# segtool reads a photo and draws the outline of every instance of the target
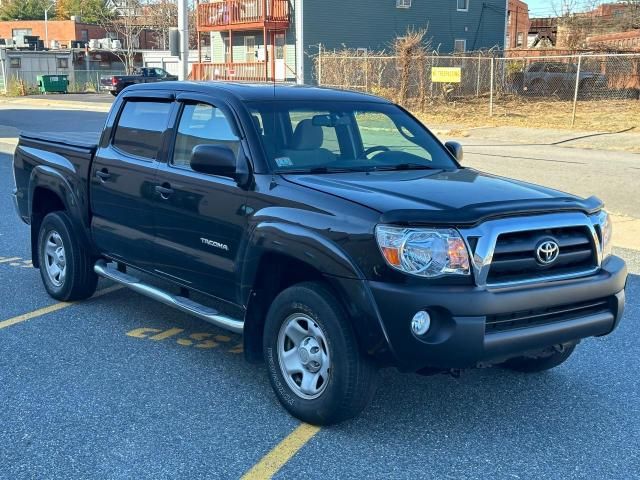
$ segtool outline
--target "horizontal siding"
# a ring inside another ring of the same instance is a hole
[[[432,39],[432,48],[442,54],[452,53],[455,39],[466,39],[467,50],[487,49],[496,46],[503,46],[505,36],[506,0],[470,0],[468,12],[458,12],[456,0],[412,0],[412,6],[406,9],[396,8],[396,0],[322,0],[304,0],[304,40],[305,50],[312,54],[317,53],[317,45],[321,43],[325,49],[331,50],[345,48],[367,48],[371,50],[390,50],[393,39],[404,34],[408,28],[421,29],[428,28],[426,37]],[[312,63],[307,54],[305,64],[305,80],[309,82]]]

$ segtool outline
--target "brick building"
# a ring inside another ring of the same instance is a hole
[[[49,49],[52,41],[57,41],[60,48],[71,48],[71,42],[76,41],[87,42],[93,39],[103,39],[109,36],[105,29],[99,25],[83,23],[71,18],[71,20],[49,20],[46,24],[45,29],[45,21],[41,20],[15,21],[0,21],[0,38],[4,39],[8,39],[26,35],[38,36],[41,40],[45,41],[45,47]],[[143,49],[150,49],[157,48],[156,41],[156,32],[146,30],[141,33],[138,48]]]
[[[507,30],[505,42],[505,48],[526,48],[528,44],[528,37],[530,22],[528,5],[524,1],[518,0],[509,0],[508,4],[507,21]]]

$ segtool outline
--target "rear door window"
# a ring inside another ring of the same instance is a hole
[[[168,125],[171,106],[170,102],[144,101],[127,101],[124,106],[119,119],[112,142],[113,146],[124,153],[151,160],[156,159],[162,143],[162,137]]]

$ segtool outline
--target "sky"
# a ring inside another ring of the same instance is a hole
[[[557,11],[559,14],[562,10],[563,3],[567,3],[574,6],[575,10],[578,11],[589,9],[595,4],[605,3],[604,1],[592,0],[524,0],[529,6],[529,13],[531,17],[555,16]]]

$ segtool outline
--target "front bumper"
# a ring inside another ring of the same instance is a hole
[[[621,318],[624,306],[624,291],[627,275],[626,265],[621,258],[613,256],[604,262],[600,271],[591,276],[569,280],[549,282],[527,287],[491,289],[468,286],[419,285],[413,286],[374,282],[368,282],[375,301],[382,327],[398,367],[405,371],[415,371],[425,368],[468,368],[483,363],[494,363],[529,352],[535,352],[554,345],[576,341],[586,337],[606,335],[615,329]],[[579,314],[541,316],[544,321],[488,332],[487,326],[489,319],[520,314],[524,319],[546,309],[562,312],[564,306],[579,305],[600,299],[604,308],[579,310]],[[427,310],[432,316],[432,326],[424,337],[417,338],[409,328],[413,315],[420,310]]]

